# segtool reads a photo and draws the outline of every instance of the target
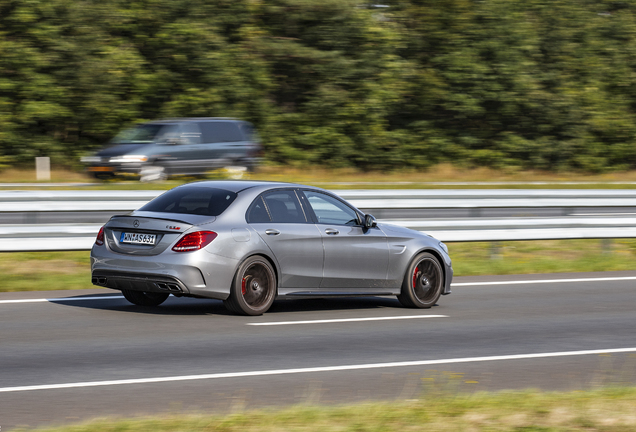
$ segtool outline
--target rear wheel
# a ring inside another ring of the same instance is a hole
[[[138,179],[143,182],[165,181],[168,177],[165,169],[163,166],[155,165],[150,165],[142,168],[139,174],[140,178]]]
[[[93,172],[92,175],[95,179],[102,181],[112,180],[115,176],[112,172]]]
[[[439,261],[431,253],[421,253],[415,257],[407,269],[402,286],[401,293],[397,297],[401,304],[407,307],[424,308],[429,308],[435,305],[441,294],[443,287],[443,272]]]
[[[164,302],[168,298],[169,294],[150,292],[146,292],[130,290],[122,290],[124,297],[130,302],[136,305],[143,306],[157,306]]]
[[[276,293],[276,279],[273,267],[264,257],[258,256],[253,256],[244,261],[240,266],[234,279],[229,298],[223,302],[227,309],[235,313],[245,315],[260,315],[267,311],[271,306],[274,300]]]

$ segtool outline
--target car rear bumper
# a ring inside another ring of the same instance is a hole
[[[148,292],[156,292],[178,294],[190,294],[189,290],[185,284],[177,278],[169,276],[138,273],[121,272],[102,270],[96,270],[92,272],[92,283],[98,286],[121,290],[130,290]]]
[[[120,254],[110,251],[106,245],[92,247],[91,256],[92,283],[99,286],[121,290],[125,289],[148,292],[157,292],[178,294],[225,300],[229,295],[232,282],[238,261],[233,259],[202,251],[184,253],[164,253],[151,257]]]

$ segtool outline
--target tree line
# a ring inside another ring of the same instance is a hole
[[[21,164],[37,156],[51,156],[54,162],[75,164],[79,156],[103,145],[122,127],[157,118],[196,116],[236,117],[253,122],[262,137],[266,158],[273,163],[373,169],[425,168],[444,161],[464,166],[594,172],[634,168],[636,161],[636,4],[626,0],[386,0],[374,5],[358,0],[0,0],[0,164]]]

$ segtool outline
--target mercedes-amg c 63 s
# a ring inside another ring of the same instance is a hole
[[[92,284],[121,290],[126,299],[137,305],[156,306],[165,301],[169,295],[221,299],[229,310],[239,314],[258,315],[267,311],[276,298],[395,295],[404,306],[422,308],[432,307],[442,295],[449,294],[453,272],[447,248],[443,243],[423,233],[398,226],[376,222],[373,216],[365,214],[335,194],[319,188],[295,184],[251,181],[203,181],[180,186],[166,192],[130,214],[112,217],[100,230],[91,252]]]

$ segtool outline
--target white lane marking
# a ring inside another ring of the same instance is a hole
[[[246,325],[257,326],[277,326],[284,325],[307,324],[337,323],[348,322],[378,321],[391,320],[413,319],[430,318],[440,318],[449,317],[446,315],[416,315],[414,316],[401,316],[379,317],[352,318],[344,319],[334,319],[316,320],[294,321],[271,322],[255,323],[246,323]]]
[[[44,298],[30,299],[0,300],[0,304],[21,303],[51,302],[66,302],[70,301],[93,300],[100,300],[121,299],[125,298],[122,296],[102,296],[98,297],[81,297],[59,298],[52,298],[48,299]]]
[[[43,385],[38,385],[7,387],[0,388],[0,393],[42,390],[61,389],[136,384],[141,384],[229,378],[296,374],[370,369],[404,367],[462,363],[528,359],[604,354],[636,352],[636,347],[624,348],[598,350],[590,350],[542,353],[492,356],[445,359],[366,364],[303,368],[250,371],[164,377],[81,382]]]
[[[478,282],[456,283],[452,283],[451,287],[466,286],[475,286],[498,285],[508,285],[531,284],[563,283],[591,282],[614,281],[619,281],[636,280],[636,276],[632,277],[617,277],[595,278],[560,279],[542,280],[533,280],[511,281],[498,281]]]

